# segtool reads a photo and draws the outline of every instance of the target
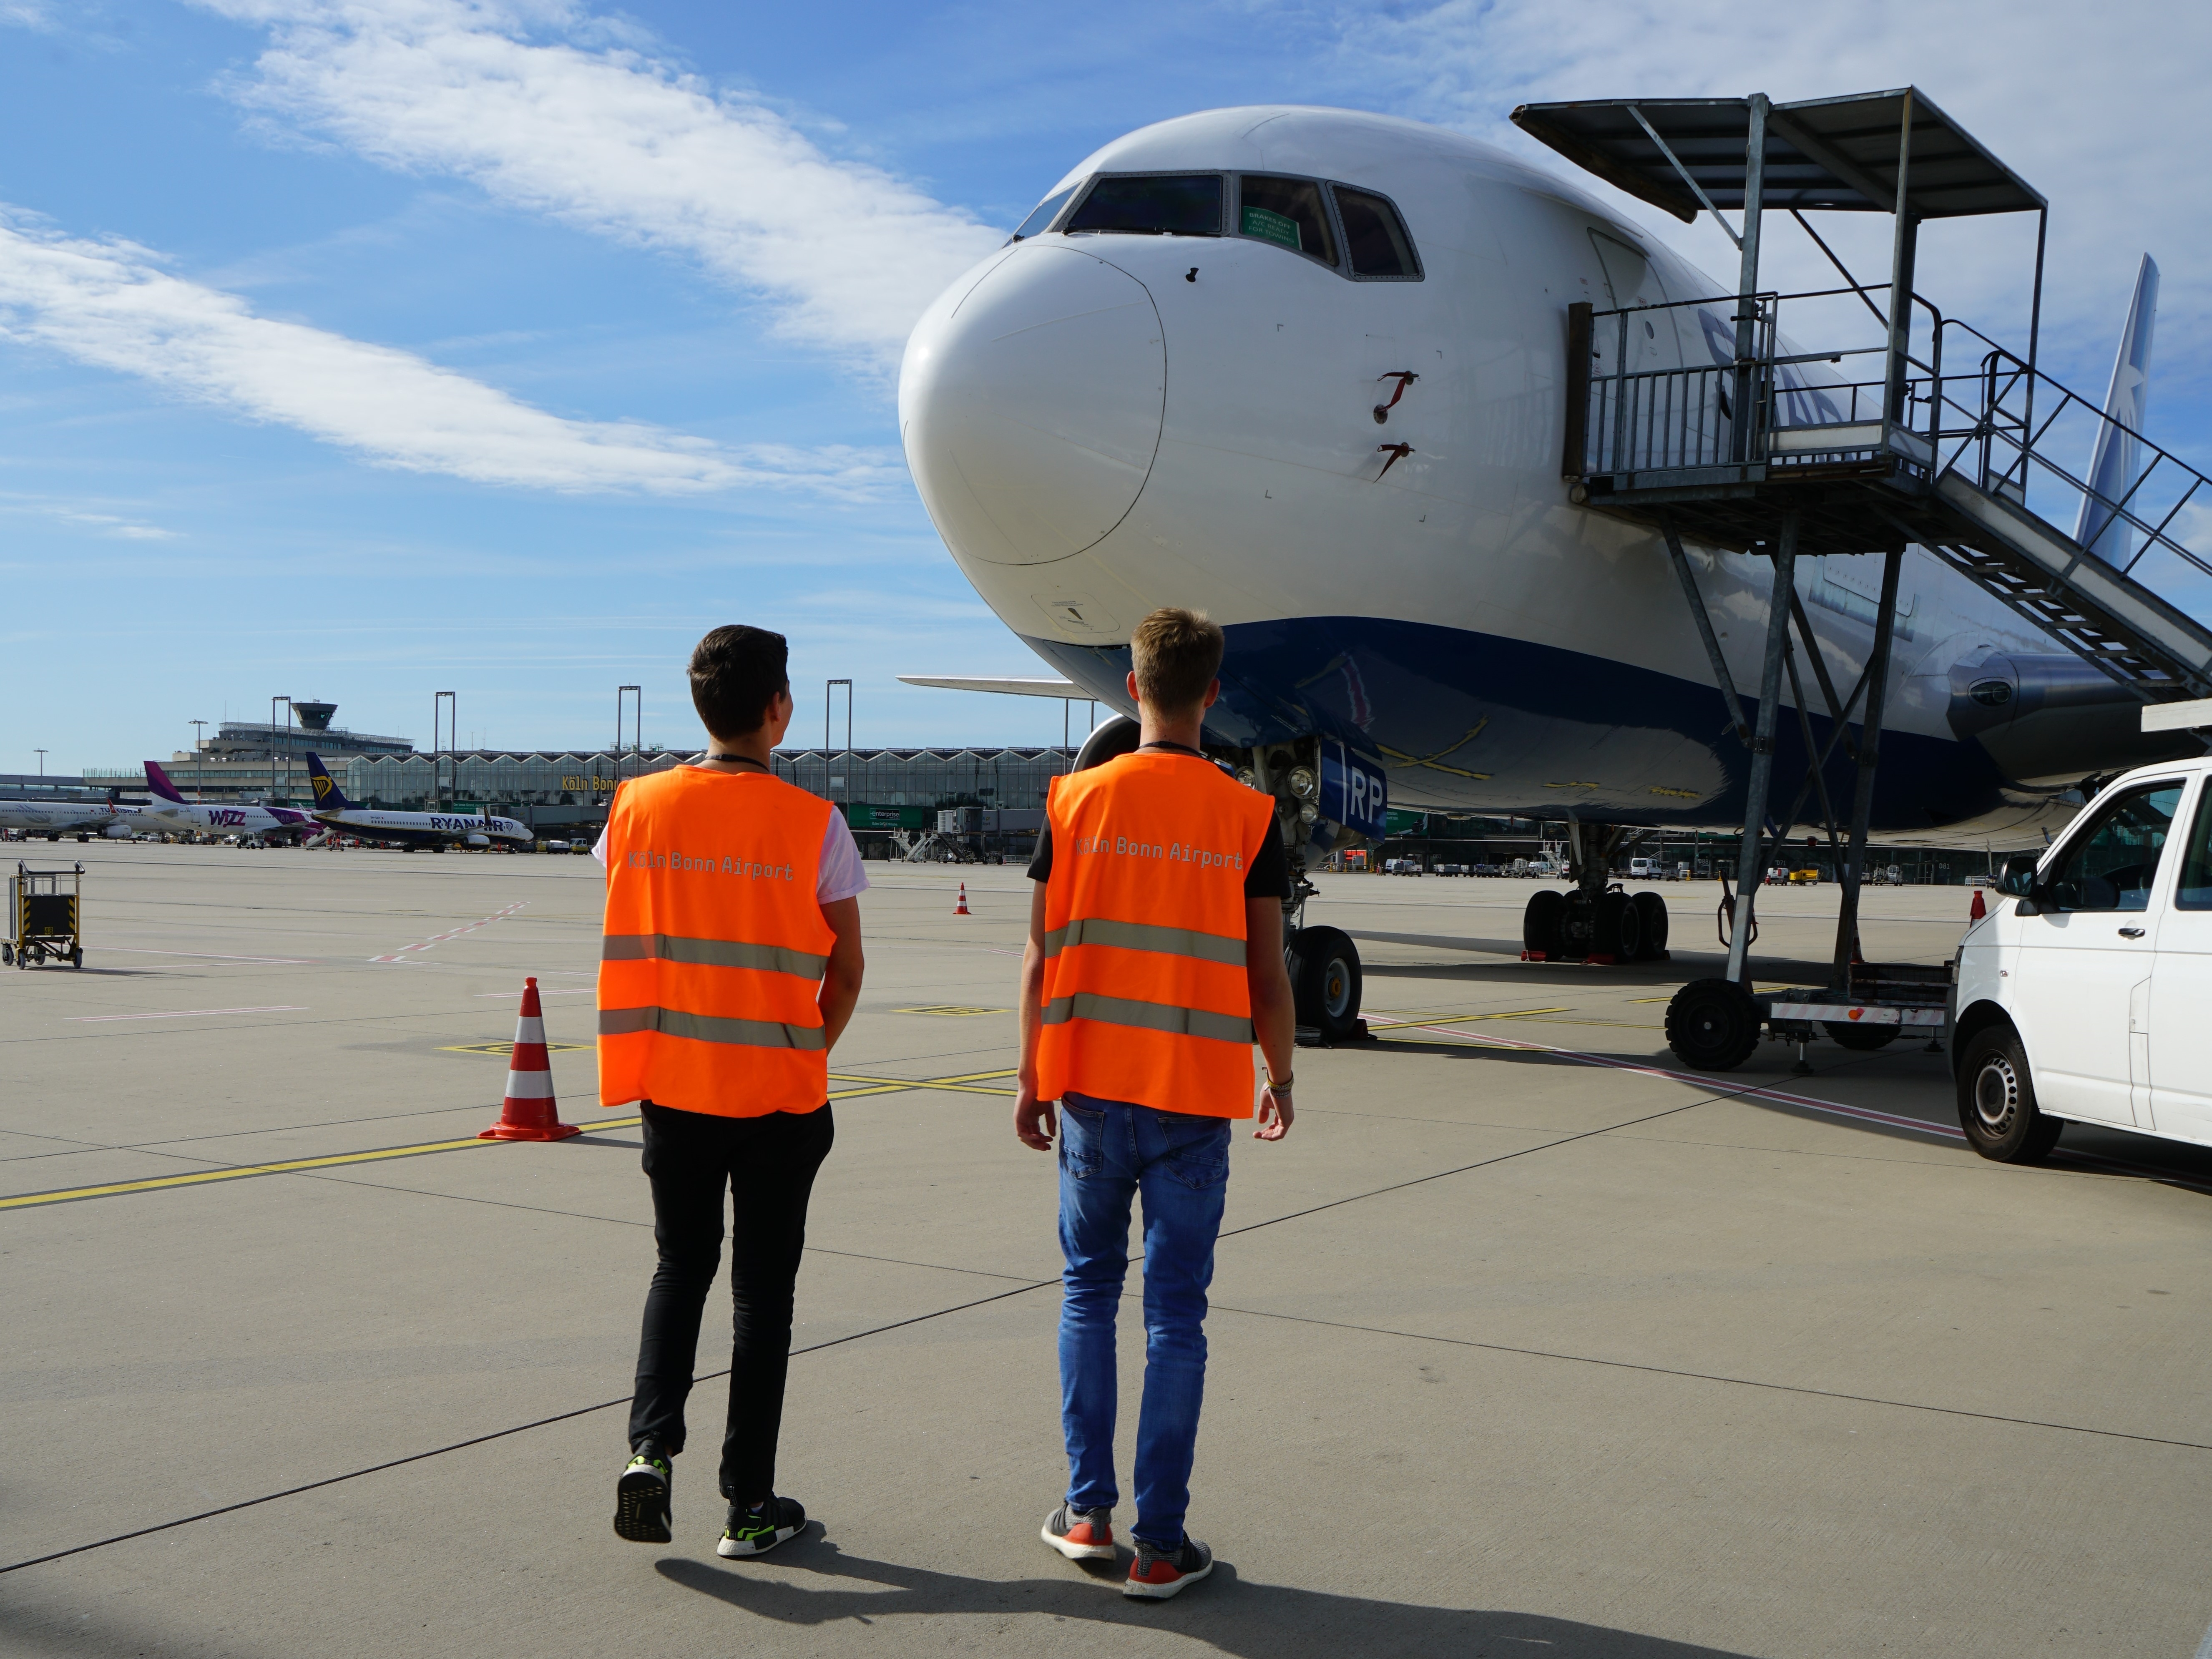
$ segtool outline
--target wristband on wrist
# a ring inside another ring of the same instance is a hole
[[[1265,1076],[1265,1085],[1269,1091],[1279,1094],[1286,1094],[1291,1091],[1293,1081],[1292,1076],[1286,1076],[1279,1080],[1270,1076]]]

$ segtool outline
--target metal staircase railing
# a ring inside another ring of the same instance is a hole
[[[1905,356],[1910,376],[1895,384],[1805,369],[1886,356],[1888,343],[1798,351],[1782,331],[1784,308],[1853,295],[1881,323],[1874,290],[1856,288],[1789,295],[1761,294],[1752,301],[1752,356],[1733,357],[1737,296],[1592,313],[1571,323],[1571,412],[1565,466],[1589,504],[1637,514],[1665,506],[1688,535],[1741,545],[1760,518],[1744,499],[1768,484],[1806,485],[1808,552],[1871,552],[1905,539],[1924,546],[2033,623],[2148,700],[2212,696],[2212,630],[2161,596],[2152,583],[2212,576],[2212,562],[2185,538],[2212,538],[2212,480],[1972,329],[1916,297],[1928,355]],[[2106,439],[2130,458],[2113,487],[2102,490],[2063,457],[2094,453]],[[2050,514],[2086,504],[2103,556],[2055,526]],[[1966,345],[1974,372],[1945,376],[1946,344],[1954,365]],[[1711,362],[1687,366],[1700,348]]]

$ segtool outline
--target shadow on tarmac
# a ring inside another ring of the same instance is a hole
[[[1560,1659],[1744,1659],[1720,1650],[1512,1611],[1430,1607],[1246,1583],[1227,1562],[1218,1561],[1211,1577],[1166,1607],[1125,1597],[1118,1589],[1126,1565],[1093,1564],[1053,1577],[997,1582],[850,1557],[812,1528],[775,1559],[781,1567],[814,1573],[830,1582],[817,1589],[683,1558],[663,1558],[655,1567],[665,1578],[764,1620],[804,1626],[927,1614],[1032,1615],[1118,1627],[1169,1626],[1175,1634],[1249,1659],[1358,1654],[1364,1659],[1481,1659],[1544,1647]]]

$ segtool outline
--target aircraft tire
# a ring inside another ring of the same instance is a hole
[[[1541,890],[1531,896],[1523,911],[1523,949],[1528,952],[1554,959],[1560,954],[1563,939],[1562,926],[1566,906],[1565,895],[1555,890]]]
[[[2040,1162],[2052,1151],[2063,1129],[2063,1121],[2042,1115],[2037,1105],[2031,1073],[2018,1035],[2006,1024],[1984,1027],[1968,1040],[1957,1070],[1959,1114],[1966,1140],[1979,1155],[1994,1161],[2024,1164]]]
[[[1358,1035],[1363,975],[1356,945],[1347,934],[1332,927],[1298,928],[1285,943],[1285,963],[1292,984],[1297,1023],[1317,1030],[1326,1042],[1346,1041]]]
[[[1620,963],[1639,960],[1644,951],[1643,913],[1627,894],[1615,891],[1601,895],[1595,901],[1591,951],[1593,955],[1609,955]]]
[[[1666,959],[1668,934],[1668,914],[1663,896],[1653,892],[1644,891],[1633,896],[1632,902],[1639,914],[1642,933],[1640,960],[1655,961]]]
[[[1872,1052],[1887,1046],[1899,1033],[1899,1027],[1887,1024],[1854,1025],[1840,1021],[1822,1022],[1824,1032],[1841,1046],[1854,1052]]]
[[[1760,1024],[1757,1006],[1743,987],[1727,979],[1710,978],[1685,984],[1670,1000],[1664,1020],[1669,1048],[1684,1065],[1701,1072],[1724,1072],[1735,1069],[1748,1058],[1759,1042]]]

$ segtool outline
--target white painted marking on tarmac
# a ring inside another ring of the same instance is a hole
[[[283,965],[313,965],[310,959],[280,958],[210,952],[165,951],[130,947],[104,947],[113,953],[138,954],[150,954],[171,957],[204,958]]]
[[[2208,1628],[2196,1652],[2195,1659],[2212,1659],[2212,1626]]]
[[[216,1016],[281,1012],[310,1012],[305,1006],[289,1005],[273,1005],[258,1006],[82,1017],[68,1017],[68,1023],[101,1023]]]
[[[396,953],[368,958],[372,963],[396,963],[411,959],[410,954],[427,951],[440,944],[467,934],[513,915],[526,905],[526,901],[513,904],[477,921],[424,940],[402,946]]]

